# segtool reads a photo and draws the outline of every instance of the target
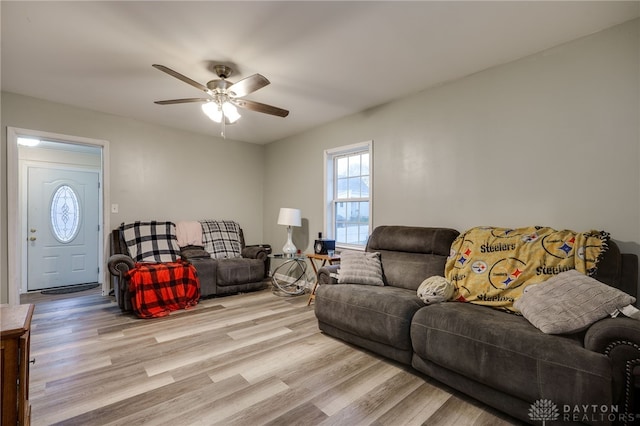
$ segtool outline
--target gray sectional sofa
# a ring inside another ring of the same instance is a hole
[[[179,257],[195,266],[200,284],[200,297],[210,297],[264,289],[270,284],[269,275],[271,246],[267,245],[246,245],[242,228],[239,228],[239,237],[241,249],[241,257],[231,258],[215,259],[201,246],[187,246],[179,248]],[[134,267],[135,263],[124,240],[121,228],[117,228],[112,231],[110,238],[110,257],[108,263],[113,287],[117,303],[123,311],[132,311],[130,292],[124,278],[125,273]]]
[[[640,321],[622,317],[601,319],[585,331],[568,335],[544,334],[521,316],[470,303],[448,302],[426,306],[415,294],[421,282],[429,276],[442,275],[451,244],[459,233],[454,229],[395,226],[382,226],[375,229],[369,239],[366,252],[379,252],[385,280],[385,286],[337,284],[335,274],[340,265],[328,266],[320,269],[315,301],[315,312],[320,329],[325,333],[412,367],[416,370],[518,419],[535,424],[547,419],[532,417],[530,410],[537,402],[550,401],[558,411],[548,424],[583,422],[597,424],[624,422],[629,414],[639,411],[634,403],[636,379],[640,364]],[[618,288],[635,297],[638,281],[638,257],[632,254],[622,254],[614,242],[610,240],[608,249],[598,265],[597,280]],[[564,413],[568,406],[574,413]],[[603,410],[618,411],[604,414]]]

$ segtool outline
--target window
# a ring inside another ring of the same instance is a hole
[[[326,183],[325,191],[326,209],[325,229],[327,237],[336,241],[336,246],[344,248],[365,248],[370,231],[372,203],[371,197],[372,173],[372,141],[325,151]]]

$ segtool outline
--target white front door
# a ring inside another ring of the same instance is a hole
[[[98,252],[99,238],[99,172],[67,170],[30,166],[27,171],[28,181],[27,210],[27,289],[30,291],[69,285],[99,282]]]

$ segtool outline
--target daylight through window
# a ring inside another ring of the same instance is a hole
[[[364,248],[367,242],[370,231],[371,209],[372,156],[371,149],[371,142],[326,151],[327,183],[325,192],[327,201],[327,233],[328,237],[336,240],[336,245],[343,247]]]

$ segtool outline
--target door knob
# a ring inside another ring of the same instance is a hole
[[[29,241],[35,241],[37,238],[34,236],[33,236],[29,238]]]
[[[31,233],[35,233],[36,231],[36,229],[32,228],[30,230]]]

